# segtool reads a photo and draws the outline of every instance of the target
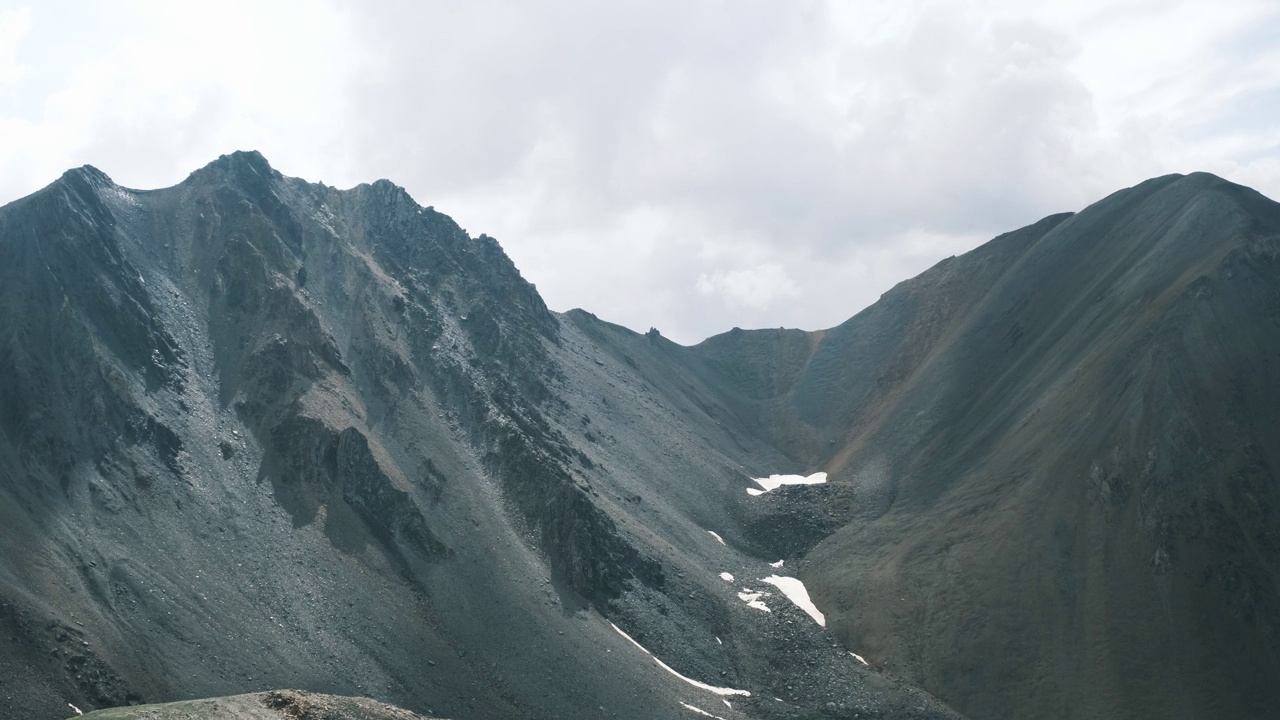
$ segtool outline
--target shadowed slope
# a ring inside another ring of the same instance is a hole
[[[747,416],[806,470],[826,470],[834,483],[811,490],[847,512],[849,523],[815,547],[801,575],[837,635],[875,664],[894,669],[974,717],[1260,717],[1279,702],[1280,549],[1275,522],[1280,429],[1280,206],[1251,191],[1204,174],[1159,178],[1116,194],[1073,216],[1056,216],[953,259],[896,288],[851,321],[812,339],[812,354],[798,359],[794,339],[767,366],[804,369],[781,396],[752,369],[721,372],[720,386],[729,398],[746,398]],[[786,344],[774,330],[719,337],[693,349],[706,362],[722,368],[747,348]]]

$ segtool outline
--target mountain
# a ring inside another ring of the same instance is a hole
[[[132,191],[87,166],[0,210],[0,718],[64,718],[68,709],[225,696],[287,687],[374,698],[419,713],[460,718],[960,718],[1266,717],[1278,701],[1275,466],[1280,459],[1280,206],[1252,191],[1204,174],[1156,178],[1073,214],[1052,216],[907,280],[841,326],[825,331],[735,330],[690,347],[607,323],[584,311],[550,312],[491,237],[474,237],[386,180],[343,191],[280,175],[256,152],[221,157],[171,189]],[[754,478],[814,474],[809,482],[766,491]]]
[[[1053,216],[941,264],[885,294],[880,301],[837,328],[813,335],[774,331],[730,333],[693,348],[698,361],[754,428],[806,468],[825,469],[832,481],[814,505],[843,513],[839,526],[812,546],[801,574],[840,640],[973,717],[1154,718],[1269,717],[1280,702],[1280,536],[1277,473],[1280,463],[1280,206],[1255,192],[1206,174],[1158,178],[1115,194],[1077,214]]]
[[[413,711],[462,718],[672,717],[692,707],[727,718],[831,715],[955,717],[944,704],[895,678],[866,668],[762,578],[785,574],[752,553],[748,534],[733,523],[750,476],[792,465],[783,455],[711,419],[730,414],[678,367],[650,387],[635,368],[664,361],[647,339],[575,314],[553,315],[490,237],[474,237],[387,181],[342,191],[285,177],[254,152],[221,157],[173,188],[142,192],[119,187],[95,168],[74,169],[47,188],[0,210],[0,697],[5,718],[62,718],[68,709],[222,696],[286,687],[376,698]],[[737,597],[744,589],[759,593],[764,612]]]

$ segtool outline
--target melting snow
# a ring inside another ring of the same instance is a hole
[[[767,612],[771,612],[770,608],[759,599],[763,594],[745,589],[738,593],[738,597],[750,607]]]
[[[772,475],[767,478],[755,478],[754,482],[758,483],[763,489],[748,488],[747,492],[752,495],[760,495],[773,490],[784,485],[796,485],[819,484],[827,482],[827,472],[818,472],[808,476],[794,475]]]
[[[68,702],[68,706],[75,712],[78,717],[84,715],[83,711],[76,706]]]
[[[770,566],[774,568],[779,568],[783,566],[784,564],[784,560],[780,560],[773,563],[770,563]]]
[[[720,535],[713,531],[706,531],[724,546],[726,544]]]
[[[699,708],[680,701],[680,705],[687,709],[704,716],[714,718],[717,720],[726,720],[718,716],[714,715]]]
[[[730,583],[734,582],[734,576],[727,572],[721,572],[720,576],[723,580]]]
[[[794,578],[773,575],[762,580],[777,587],[795,604],[811,616],[821,626],[825,626],[825,617],[810,600],[807,590],[802,582]]]
[[[723,696],[728,695],[741,695],[749,698],[751,694],[749,691],[728,688],[716,687],[685,677],[664,663],[615,625],[610,623],[611,627],[620,635],[653,659],[656,664],[672,675],[695,687]]]
[[[850,655],[860,662],[865,666],[869,667],[869,663],[861,656],[857,654],[850,651]]]

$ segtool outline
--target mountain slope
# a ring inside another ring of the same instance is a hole
[[[975,717],[1263,717],[1280,702],[1279,574],[1276,517],[1280,406],[1280,206],[1250,190],[1201,174],[1159,178],[1116,194],[1073,216],[1056,216],[932,268],[843,325],[805,340],[770,331],[717,337],[693,349],[699,360],[722,370],[724,392],[808,471],[823,469],[851,500],[839,500],[851,520],[815,547],[801,576],[843,641]],[[781,390],[753,378],[778,367],[796,368]],[[750,349],[785,345],[786,350],[753,356]]]

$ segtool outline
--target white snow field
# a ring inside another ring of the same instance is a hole
[[[738,597],[750,607],[767,612],[771,612],[770,608],[760,599],[762,593],[749,590],[744,587],[743,591],[738,593]]]
[[[821,626],[825,627],[825,617],[811,601],[807,590],[802,582],[795,578],[773,575],[763,579],[764,582],[774,585],[796,605],[807,613]]]
[[[726,720],[718,716],[710,713],[695,706],[680,701],[680,705],[689,710],[706,717],[714,718],[717,720]]]
[[[827,482],[827,472],[818,472],[808,476],[794,475],[771,475],[766,478],[753,478],[753,481],[760,485],[762,489],[748,488],[747,492],[754,496],[762,495],[785,485],[798,485],[821,484]]]
[[[738,695],[750,697],[751,692],[743,690],[712,686],[683,676],[660,660],[614,624],[610,623],[611,627],[620,635],[651,658],[660,667],[672,675],[693,686],[722,696],[731,695]]]

